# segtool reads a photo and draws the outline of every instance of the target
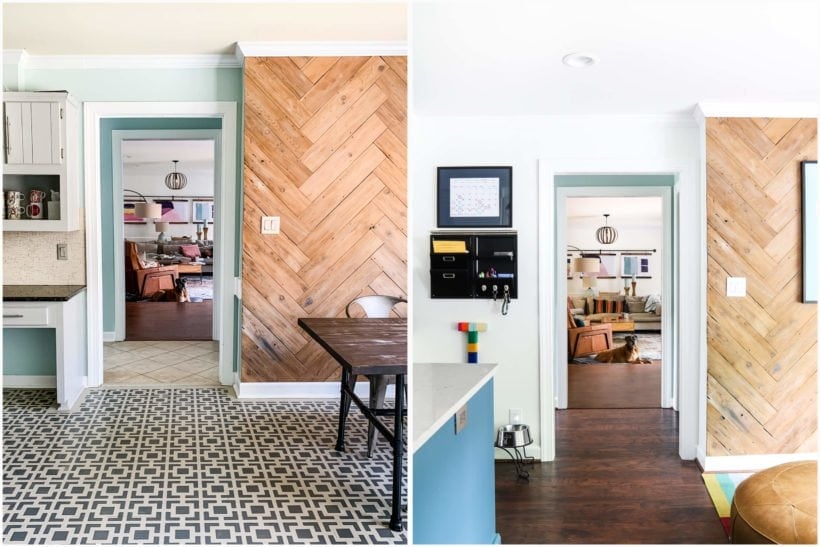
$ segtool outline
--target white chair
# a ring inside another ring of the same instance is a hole
[[[369,318],[387,318],[397,304],[408,302],[404,298],[382,295],[366,295],[354,299],[345,307],[346,317],[351,318],[351,305],[357,305],[365,312],[365,316]],[[383,407],[387,385],[395,382],[395,376],[378,375],[380,376],[367,376],[370,386],[369,407],[379,409]],[[371,457],[375,438],[376,428],[368,419],[368,445],[367,456]]]
[[[355,304],[362,308],[366,317],[373,318],[387,318],[396,304],[408,302],[404,298],[382,295],[367,295],[353,299],[346,307],[345,312],[347,317],[351,318],[351,305]]]

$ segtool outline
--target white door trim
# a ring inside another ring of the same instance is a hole
[[[103,381],[103,316],[101,244],[100,159],[100,125],[103,118],[219,117],[222,121],[221,157],[222,161],[220,179],[225,183],[221,185],[219,197],[223,212],[217,211],[218,216],[224,214],[228,221],[215,224],[215,240],[223,244],[222,250],[215,248],[215,254],[226,258],[214,266],[219,272],[217,281],[227,289],[234,287],[235,226],[231,220],[236,207],[237,169],[237,103],[232,101],[215,102],[84,102],[84,147],[86,247],[88,376],[89,386],[100,386]],[[220,382],[225,385],[234,383],[234,291],[219,288],[220,299],[214,301],[214,317],[219,323],[219,366]]]
[[[221,148],[220,143],[221,131],[217,129],[175,130],[116,130],[112,131],[113,201],[111,205],[113,211],[117,211],[124,197],[123,191],[121,151],[123,140],[205,140],[214,141],[214,196],[218,199],[222,182],[219,169]],[[124,271],[124,227],[122,222],[114,222],[114,238],[115,296],[115,341],[125,340],[125,299],[120,296],[125,294]],[[219,331],[217,310],[215,307],[212,325],[212,339],[218,340]],[[218,287],[222,286],[218,279],[218,269],[215,264],[214,303],[220,302]],[[216,218],[219,225],[227,219]],[[216,210],[222,210],[219,203],[215,202]]]
[[[634,160],[541,158],[538,165],[539,235],[539,371],[541,418],[541,459],[552,460],[555,456],[555,392],[554,377],[555,363],[566,359],[564,323],[555,319],[565,315],[564,306],[552,305],[550,296],[559,296],[559,281],[566,285],[562,276],[556,277],[555,258],[555,176],[561,174],[601,174],[624,173],[647,174],[676,174],[680,200],[680,246],[675,250],[679,255],[687,257],[687,261],[677,261],[679,286],[673,294],[686,295],[686,307],[672,306],[676,311],[680,328],[679,351],[679,371],[677,401],[679,412],[679,454],[682,459],[691,460],[696,458],[698,445],[705,441],[705,429],[702,425],[701,382],[705,381],[705,368],[700,358],[705,351],[704,327],[705,323],[704,307],[705,297],[703,279],[705,275],[702,258],[704,197],[697,158],[673,162],[649,158],[639,158]],[[562,354],[557,346],[564,348]]]

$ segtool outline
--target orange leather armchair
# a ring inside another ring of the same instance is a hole
[[[137,246],[135,242],[126,241],[125,255],[126,269],[126,292],[137,295],[142,298],[149,297],[158,291],[174,289],[175,283],[179,276],[177,265],[164,266],[144,267],[140,260]]]
[[[576,357],[591,355],[612,348],[613,344],[612,325],[607,323],[598,325],[592,325],[580,327],[575,327],[575,319],[571,311],[571,303],[568,298],[567,314],[568,334],[568,351],[570,361]]]

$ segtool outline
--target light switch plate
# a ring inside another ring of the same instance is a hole
[[[60,260],[68,260],[67,248],[67,244],[63,243],[59,244],[57,244],[57,259]]]
[[[280,234],[280,217],[276,216],[263,216],[261,220],[261,233],[266,235],[271,234]]]
[[[727,297],[746,297],[746,277],[727,277],[727,284],[726,293]]]
[[[463,430],[467,423],[467,405],[465,405],[456,412],[455,417],[455,433],[458,434]]]

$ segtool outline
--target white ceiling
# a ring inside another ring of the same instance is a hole
[[[392,0],[356,2],[330,2],[303,1],[281,1],[249,3],[220,2],[200,3],[3,3],[3,49],[23,49],[33,55],[232,54],[237,41],[406,41],[406,5]]]
[[[179,160],[178,171],[185,173],[195,170],[214,170],[214,142],[207,140],[127,140],[122,142],[122,161],[124,170],[130,174],[165,175],[173,170],[173,160]]]
[[[615,227],[628,225],[643,224],[647,222],[659,222],[662,217],[662,199],[658,197],[580,197],[578,198],[567,198],[565,211],[567,219],[577,224],[582,224],[586,223],[603,226],[605,213],[611,214],[607,222]]]
[[[415,109],[420,113],[460,115],[573,114],[678,114],[691,111],[697,102],[815,102],[820,94],[820,4],[815,0],[619,0],[535,1],[511,0],[504,2],[419,2],[413,7],[411,44]],[[572,69],[562,64],[563,56],[577,51],[595,54],[600,62],[590,69]]]

